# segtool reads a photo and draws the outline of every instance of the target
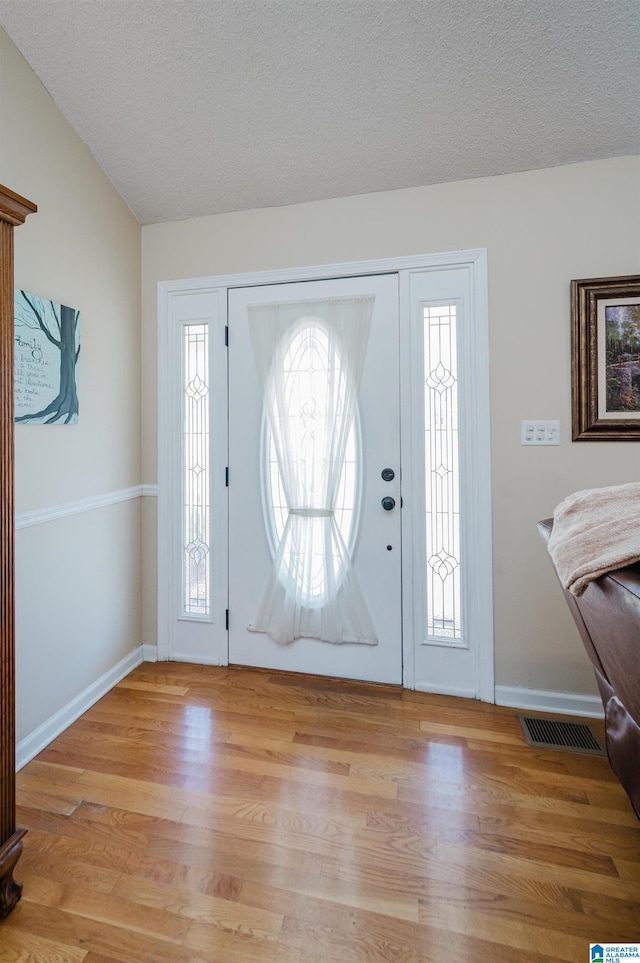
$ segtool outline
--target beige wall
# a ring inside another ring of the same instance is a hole
[[[108,493],[140,484],[140,226],[5,33],[0,31],[0,181],[37,203],[39,209],[16,233],[16,285],[82,310],[79,386],[80,417],[77,426],[16,425],[16,500],[18,513]],[[140,608],[140,501],[132,501],[17,531],[17,696],[18,740],[24,737],[141,643]]]
[[[490,329],[495,602],[496,684],[595,693],[592,674],[535,528],[536,519],[548,516],[563,496],[576,489],[626,482],[640,476],[640,445],[636,443],[570,443],[569,280],[640,272],[640,158],[623,158],[545,170],[277,208],[248,211],[143,227],[143,481],[156,482],[156,283],[163,280],[481,247],[488,249]],[[562,445],[530,450],[519,445],[521,418],[560,418]],[[143,631],[146,642],[155,640],[155,558],[150,547],[145,567]],[[145,519],[151,546],[153,517]]]
[[[140,644],[140,498],[100,509],[73,515],[17,532],[16,559],[16,636],[17,738],[19,742],[71,701]]]

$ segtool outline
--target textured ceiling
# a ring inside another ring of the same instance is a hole
[[[0,0],[0,21],[142,223],[428,184],[640,152],[640,0]]]

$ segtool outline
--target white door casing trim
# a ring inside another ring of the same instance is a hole
[[[223,295],[226,311],[226,290],[230,288],[387,273],[399,273],[401,332],[407,304],[411,272],[466,267],[469,275],[473,321],[460,345],[460,368],[464,378],[470,378],[476,404],[466,435],[465,465],[475,484],[463,496],[468,522],[464,548],[466,564],[475,575],[466,588],[473,594],[469,601],[477,674],[476,697],[488,702],[494,702],[493,610],[491,526],[487,257],[485,248],[442,253],[322,265],[158,282],[158,659],[170,659],[171,607],[176,594],[172,531],[177,496],[168,435],[175,423],[172,404],[176,388],[171,362],[170,341],[172,299],[188,294]],[[405,567],[403,582],[403,650],[404,684],[406,688],[424,687],[424,682],[415,678],[415,600],[411,579],[405,576],[411,570]],[[402,444],[406,491],[412,432],[410,417],[412,404],[410,384],[401,386]],[[401,380],[406,382],[411,369],[411,340],[401,334],[400,357]],[[409,506],[406,502],[407,520],[403,519],[403,562],[406,566],[412,559],[413,549]],[[462,689],[452,686],[451,694],[462,694]],[[223,665],[226,660],[215,657]]]

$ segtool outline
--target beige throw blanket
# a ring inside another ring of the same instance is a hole
[[[605,573],[640,561],[640,483],[631,483],[618,486],[580,491],[569,496],[555,509],[553,530],[548,542],[548,548],[563,586],[576,596],[582,595],[589,583]]]

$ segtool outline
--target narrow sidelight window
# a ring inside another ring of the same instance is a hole
[[[425,440],[427,597],[426,639],[455,642],[462,639],[460,579],[460,542],[458,414],[456,327],[456,304],[424,307]]]
[[[182,611],[183,617],[209,617],[211,606],[209,474],[209,333],[207,324],[185,324],[183,331],[183,522],[182,529],[183,547],[182,582],[183,588]]]

